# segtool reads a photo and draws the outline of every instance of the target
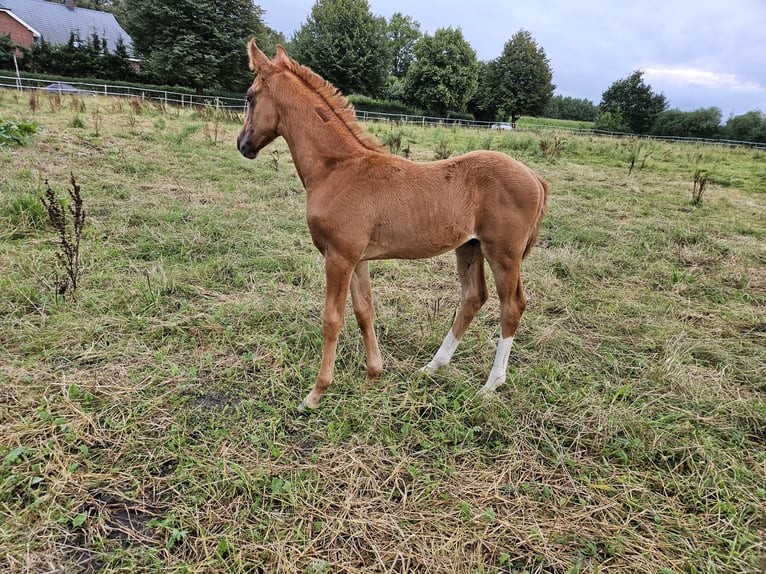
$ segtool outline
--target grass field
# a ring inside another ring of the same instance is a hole
[[[385,372],[375,386],[366,385],[362,342],[349,308],[339,347],[335,381],[316,412],[301,416],[294,409],[313,383],[319,364],[324,268],[305,227],[303,190],[282,139],[250,163],[233,145],[241,121],[208,111],[165,109],[136,101],[0,92],[0,119],[38,123],[26,146],[0,146],[0,571],[11,573],[76,572],[160,572],[763,573],[766,485],[766,153],[756,151],[566,135],[370,125],[376,135],[419,161],[480,148],[503,150],[537,169],[552,185],[549,215],[523,272],[529,302],[512,353],[508,382],[488,401],[477,397],[495,353],[498,305],[492,298],[467,332],[451,366],[434,377],[418,376],[450,325],[459,294],[452,255],[421,262],[379,261],[370,265]],[[67,289],[55,233],[40,200],[47,186],[65,198],[72,174],[80,188],[86,219],[79,250],[82,266],[76,297]],[[693,176],[698,168],[710,181],[700,203],[692,206]]]

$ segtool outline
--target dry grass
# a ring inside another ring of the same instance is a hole
[[[650,143],[628,176],[634,142],[568,136],[557,157],[545,158],[536,134],[397,128],[414,158],[430,159],[438,149],[500,148],[533,165],[552,183],[551,208],[539,244],[523,268],[529,304],[517,339],[508,384],[489,402],[475,397],[495,352],[497,304],[491,300],[477,318],[448,369],[435,378],[416,376],[447,330],[458,297],[451,256],[420,262],[376,262],[372,267],[378,329],[386,370],[375,388],[360,383],[364,377],[363,344],[351,317],[341,337],[336,379],[317,413],[301,417],[293,410],[312,383],[319,365],[322,267],[305,228],[303,193],[282,141],[253,163],[239,157],[232,143],[240,126],[225,119],[98,98],[98,126],[88,102],[40,98],[35,108],[11,93],[0,91],[0,119],[33,119],[43,127],[26,148],[0,148],[0,250],[0,568],[8,572],[493,572],[751,573],[763,571],[766,487],[766,270],[764,152]],[[47,179],[64,187],[71,171],[77,179],[89,218],[80,244],[83,270],[76,303],[55,294],[55,238],[35,203]],[[710,175],[703,205],[692,207],[693,174],[701,167]],[[391,127],[371,126],[381,139]]]

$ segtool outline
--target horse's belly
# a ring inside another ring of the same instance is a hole
[[[377,237],[372,240],[365,251],[363,259],[421,259],[433,257],[452,250],[476,237],[473,233],[465,230],[457,229],[450,230],[448,226],[437,231],[433,230],[413,232],[409,233],[405,232],[390,235],[386,234]]]

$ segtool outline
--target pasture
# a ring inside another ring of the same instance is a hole
[[[384,372],[375,386],[365,384],[364,348],[349,305],[339,343],[335,380],[315,412],[300,415],[295,408],[314,382],[319,367],[324,268],[306,230],[303,190],[283,140],[274,141],[254,162],[242,159],[234,144],[242,120],[210,109],[191,112],[133,100],[0,92],[0,120],[34,120],[39,127],[26,146],[0,146],[0,567],[3,572],[269,572],[758,573],[766,566],[766,156],[763,151],[546,133],[369,125],[381,141],[419,161],[479,149],[501,150],[530,165],[551,183],[550,207],[537,245],[521,269],[529,302],[513,347],[507,383],[489,400],[477,396],[497,344],[497,298],[491,297],[466,334],[450,366],[430,377],[416,372],[431,358],[451,323],[459,295],[452,254],[425,261],[383,261],[370,264]],[[47,185],[65,198],[71,174],[80,187],[86,219],[80,247],[82,271],[76,296],[63,287],[57,240],[40,199]],[[691,204],[695,171],[709,175],[701,203]]]

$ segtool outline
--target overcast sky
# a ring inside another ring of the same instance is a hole
[[[665,95],[671,108],[686,110],[716,106],[721,109],[724,122],[731,114],[738,115],[757,108],[766,114],[766,0],[643,0],[636,2],[596,0],[369,0],[372,13],[389,19],[395,11],[410,16],[420,24],[421,32],[432,34],[441,27],[461,28],[465,38],[477,52],[478,59],[488,61],[500,55],[505,43],[521,28],[528,30],[550,60],[557,94],[590,100],[598,105],[602,94],[614,81],[628,77],[636,69],[644,70],[644,79],[654,91]],[[316,0],[254,0],[265,11],[264,22],[290,39],[308,17]]]

